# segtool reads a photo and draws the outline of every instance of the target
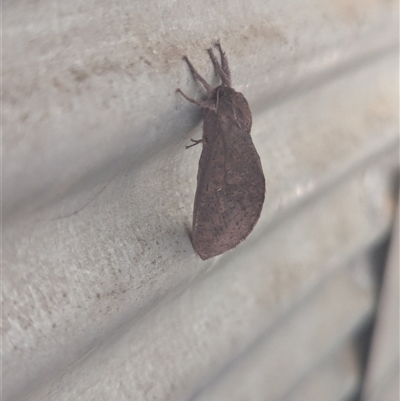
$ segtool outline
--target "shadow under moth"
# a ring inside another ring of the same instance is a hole
[[[213,89],[197,71],[186,56],[184,58],[194,78],[203,85],[207,93],[207,98],[201,102],[191,99],[179,89],[176,90],[187,100],[201,107],[203,116],[203,135],[201,140],[190,140],[194,143],[186,148],[202,143],[203,147],[200,159],[197,180],[197,187],[194,204],[192,230],[192,240],[193,248],[203,260],[219,255],[237,246],[250,234],[259,218],[265,197],[265,181],[259,156],[255,148],[250,135],[252,120],[250,108],[244,96],[232,88],[230,71],[227,58],[218,41],[215,45],[220,52],[221,64],[217,59],[211,47],[208,51],[216,73],[223,83]]]

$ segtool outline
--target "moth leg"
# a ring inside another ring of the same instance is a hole
[[[220,54],[221,60],[222,71],[224,72],[226,76],[228,81],[229,81],[229,85],[227,86],[231,87],[231,75],[227,58],[225,53],[222,49],[219,41],[215,43],[215,45],[218,49]]]
[[[209,48],[208,51],[209,55],[214,66],[216,72],[220,77],[223,83],[224,84],[229,87],[231,87],[231,84],[229,79],[226,75],[224,71],[222,69],[211,48]]]
[[[176,92],[180,93],[185,99],[194,104],[202,108],[213,110],[216,110],[216,106],[214,102],[215,101],[202,101],[200,102],[193,99],[189,97],[179,89],[177,89]]]
[[[210,95],[212,92],[212,88],[201,75],[200,75],[192,64],[186,56],[184,56],[183,59],[188,65],[191,72],[195,79],[202,83],[202,84],[206,90],[208,95]]]
[[[186,145],[186,149],[187,149],[194,146],[198,145],[198,144],[203,142],[203,140],[202,139],[198,140],[192,139],[191,137],[191,141],[194,142],[194,143],[190,145]]]

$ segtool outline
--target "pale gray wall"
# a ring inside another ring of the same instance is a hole
[[[393,184],[398,165],[398,2],[393,0],[304,1],[132,1],[72,0],[67,2],[16,0],[3,2],[3,278],[3,400],[261,400],[296,399],[310,390],[331,388],[332,400],[352,394],[359,384],[360,368],[351,338],[375,310],[374,284],[369,253],[388,233],[394,216]],[[186,53],[207,79],[217,84],[205,49],[219,38],[229,58],[235,88],[245,94],[253,111],[253,138],[261,158],[267,182],[266,202],[259,222],[251,236],[235,250],[203,263],[194,253],[186,230],[190,227],[200,146],[185,151],[189,138],[201,136],[200,111],[174,93],[178,86],[194,98],[202,95],[181,58]]]

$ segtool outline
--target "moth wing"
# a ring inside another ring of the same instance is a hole
[[[239,124],[219,120],[211,125],[217,128],[208,144],[204,143],[201,157],[199,163],[198,184],[196,193],[193,218],[192,242],[195,250],[203,260],[225,252],[235,247],[249,235],[259,218],[265,197],[265,181],[259,156],[255,148],[250,135],[250,126],[247,130]]]

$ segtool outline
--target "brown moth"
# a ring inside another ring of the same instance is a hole
[[[214,89],[199,74],[186,56],[183,58],[187,63],[194,78],[201,82],[207,92],[207,98],[203,101],[197,101],[188,97],[180,89],[176,90],[187,100],[202,108],[203,116],[203,136],[201,140],[192,140],[193,144],[186,147],[187,148],[202,142],[203,147],[200,159],[197,180],[197,187],[194,204],[192,231],[192,242],[194,249],[203,260],[223,253],[235,247],[250,234],[259,218],[265,197],[265,181],[259,156],[250,137],[252,118],[248,103],[242,94],[234,90],[231,85],[231,76],[226,56],[218,42],[216,46],[220,53],[221,65],[210,47],[208,51],[216,73],[223,83]]]

